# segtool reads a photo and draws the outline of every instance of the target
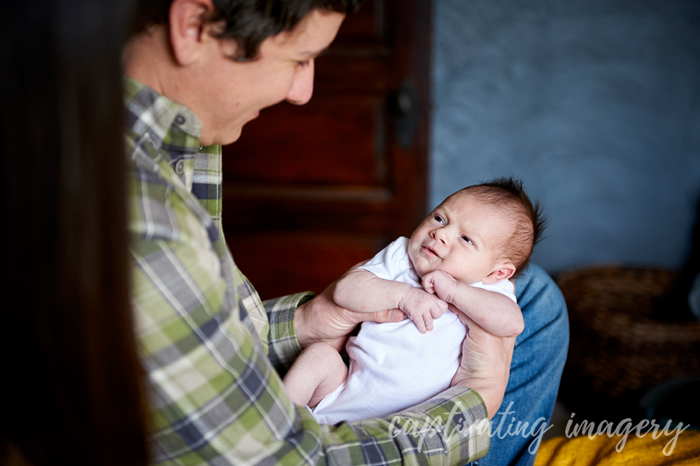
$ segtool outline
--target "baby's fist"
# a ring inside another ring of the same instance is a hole
[[[427,292],[435,294],[447,303],[452,302],[453,292],[457,282],[451,275],[441,270],[436,270],[427,274],[422,277],[422,283],[423,287]]]

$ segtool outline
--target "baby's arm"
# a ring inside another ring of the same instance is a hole
[[[452,304],[485,330],[493,335],[501,337],[515,337],[523,331],[524,323],[522,312],[516,303],[502,294],[474,287],[458,282],[450,275],[440,270],[437,270],[425,275],[422,279],[422,283],[427,292],[435,293],[446,302]]]
[[[421,333],[434,329],[432,320],[441,316],[448,308],[447,303],[438,297],[423,290],[401,282],[383,279],[364,269],[357,269],[348,273],[337,282],[334,293],[334,300],[338,305],[357,312],[372,312],[398,308],[406,314],[416,325]]]

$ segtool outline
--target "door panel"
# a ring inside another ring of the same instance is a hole
[[[224,148],[224,201],[223,224],[234,259],[265,299],[304,290],[319,292],[353,265],[371,257],[399,235],[409,235],[425,214],[429,105],[429,68],[431,3],[423,0],[367,0],[358,13],[346,19],[336,40],[325,54],[317,60],[314,96],[307,105],[299,107],[285,103],[263,110],[258,118],[245,126],[240,141]]]
[[[246,125],[244,131],[245,137],[230,147],[231,156],[226,158],[223,170],[227,180],[233,183],[253,183],[282,184],[301,187],[308,185],[384,186],[386,156],[380,135],[375,134],[383,127],[384,103],[382,99],[367,97],[322,96],[303,106],[295,106],[285,102],[263,111],[262,117]],[[270,133],[270,127],[276,129]]]
[[[324,287],[334,279],[338,278],[353,265],[366,260],[381,246],[374,237],[338,234],[308,233],[291,233],[287,231],[280,231],[237,236],[236,243],[238,247],[234,254],[237,263],[255,263],[259,261],[258,252],[262,251],[275,259],[266,262],[264,273],[256,272],[254,284],[263,299],[308,290],[309,284],[318,283]],[[290,274],[290,263],[294,268]]]

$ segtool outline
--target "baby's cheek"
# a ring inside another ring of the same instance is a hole
[[[433,269],[430,263],[424,259],[419,257],[415,262],[414,268],[421,279],[425,275],[433,271]]]

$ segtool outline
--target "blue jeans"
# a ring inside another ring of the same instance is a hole
[[[541,267],[532,264],[516,282],[516,297],[524,315],[525,329],[517,338],[507,388],[503,402],[498,412],[492,419],[490,448],[487,456],[471,464],[482,466],[532,465],[542,436],[549,423],[556,399],[561,375],[565,364],[569,340],[569,328],[566,307],[562,294],[554,282]]]

